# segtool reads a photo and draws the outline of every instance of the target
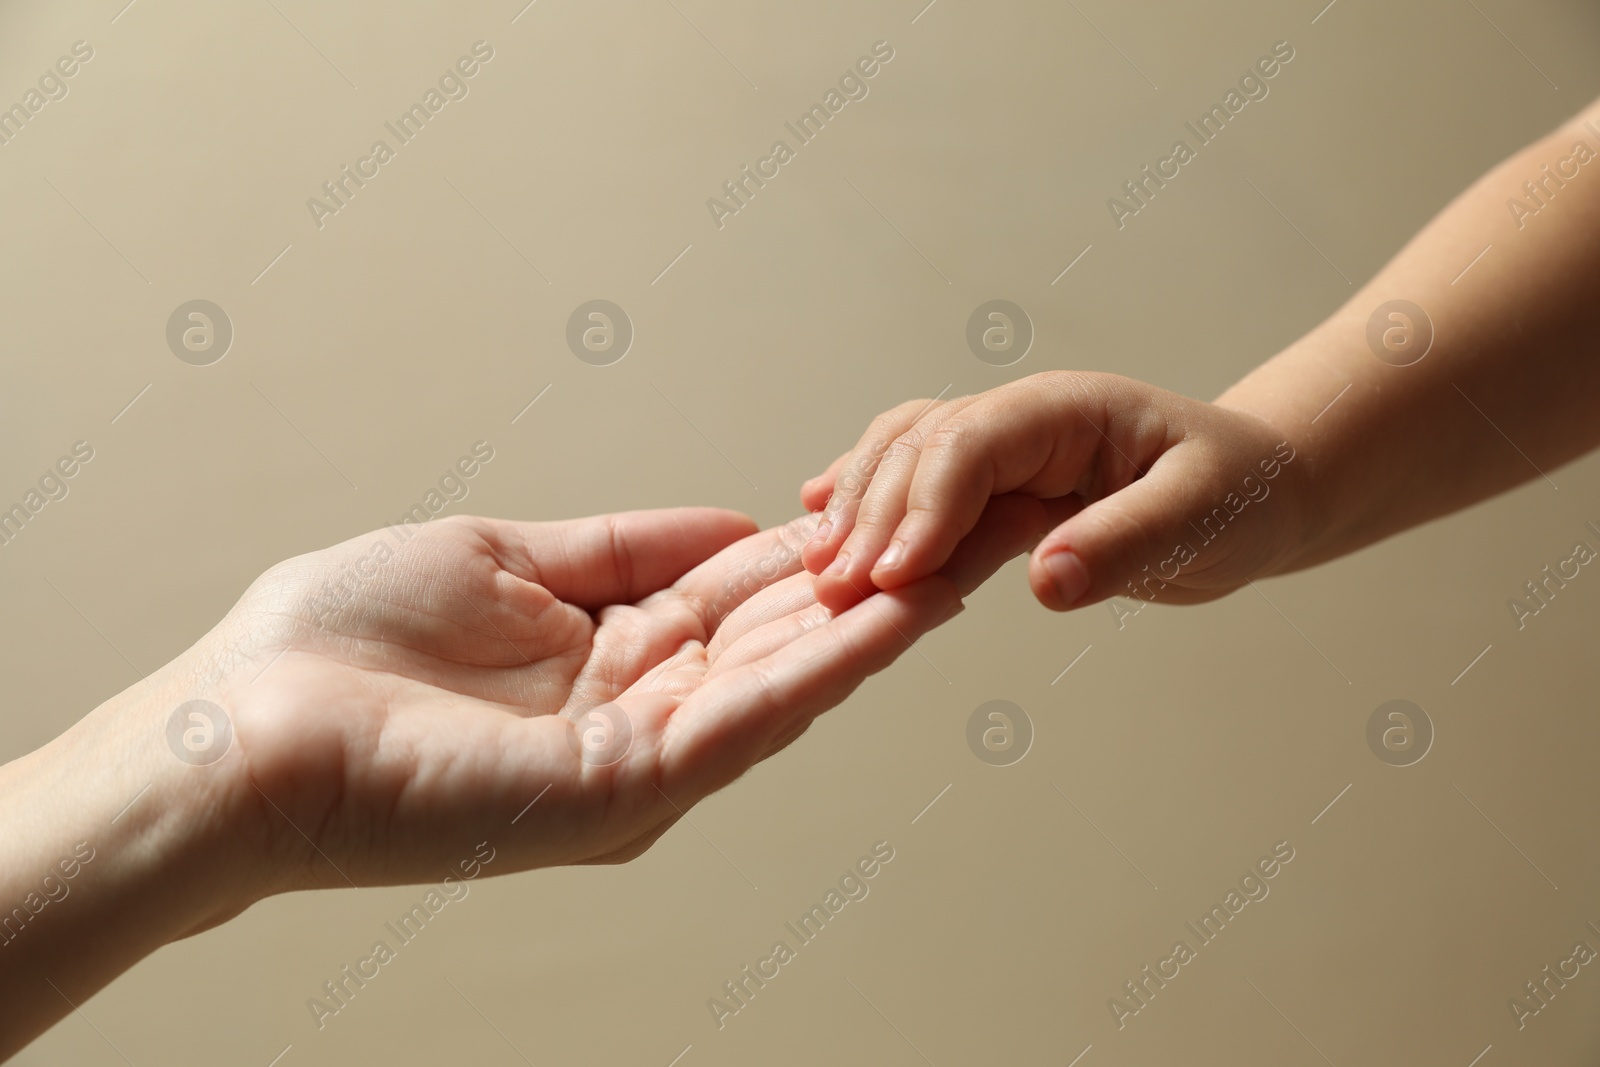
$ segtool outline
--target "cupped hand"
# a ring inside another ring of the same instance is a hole
[[[268,571],[194,653],[186,696],[212,700],[230,716],[233,750],[205,768],[217,815],[253,857],[254,897],[294,888],[436,881],[489,846],[495,873],[556,864],[621,861],[641,853],[697,801],[785,745],[928,630],[960,610],[960,595],[1045,533],[1049,517],[1036,500],[999,499],[939,574],[869,598],[840,613],[818,604],[798,557],[815,517],[759,533],[744,515],[712,509],[672,509],[541,524],[458,517],[418,526],[403,544],[395,527],[289,561]]]

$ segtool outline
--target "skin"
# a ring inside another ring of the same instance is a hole
[[[429,525],[325,618],[321,579],[370,552],[380,533],[286,563],[262,576],[220,625],[177,660],[110,700],[44,748],[0,767],[0,901],[9,908],[63,873],[79,841],[94,852],[65,882],[71,889],[0,946],[0,1056],[8,1056],[154,948],[225,921],[265,896],[296,889],[435,881],[487,840],[497,874],[553,864],[619,862],[641,853],[696,801],[792,741],[821,713],[959,606],[959,597],[1031,544],[1029,583],[1044,605],[1060,610],[1127,593],[1207,516],[1285,445],[1292,453],[1257,500],[1150,596],[1174,604],[1215,598],[1254,578],[1311,566],[1539,476],[1600,443],[1600,360],[1594,359],[1600,303],[1600,161],[1585,168],[1519,228],[1505,202],[1590,134],[1578,119],[1502,163],[1450,205],[1341,310],[1209,405],[1114,375],[1051,372],[949,403],[914,402],[881,415],[854,448],[801,490],[819,517],[758,535],[743,515],[685,508],[540,525],[458,518]],[[1365,340],[1372,309],[1398,296],[1423,306],[1438,332],[1424,359],[1403,368],[1377,359]],[[201,696],[227,709],[234,745],[216,764],[190,767],[168,749],[164,730],[175,706]],[[616,763],[585,762],[572,720],[595,707],[627,717],[632,743]],[[785,546],[815,530],[801,552],[810,580]],[[1460,270],[1489,243],[1494,249],[1456,283]]]
[[[838,612],[817,604],[796,552],[816,523],[813,516],[764,532],[738,513],[690,507],[540,524],[462,517],[369,535],[278,565],[257,580],[223,621],[180,657],[98,708],[46,746],[0,768],[0,907],[58,896],[0,937],[0,1059],[10,1055],[155,948],[222,923],[268,895],[303,889],[437,882],[487,855],[483,876],[561,864],[618,863],[640,855],[695,803],[793,741],[822,713],[961,607],[960,597],[1044,534],[1060,518],[1034,498],[998,497],[940,573]],[[220,760],[196,766],[176,756],[166,736],[174,708],[198,697],[224,708],[234,735]],[[627,722],[632,739],[614,752],[605,747],[605,725]],[[324,582],[362,573],[345,596],[329,598]]]
[[[1310,567],[1546,474],[1599,444],[1600,230],[1600,161],[1566,163],[1565,186],[1551,190],[1539,212],[1512,214],[1508,198],[1538,207],[1522,185],[1572,157],[1576,141],[1599,151],[1600,109],[1592,108],[1503,162],[1458,196],[1333,316],[1208,404],[1115,375],[1048,371],[975,396],[938,403],[914,401],[879,415],[853,448],[801,488],[802,503],[822,513],[818,531],[802,552],[820,602],[841,610],[871,591],[897,589],[936,571],[994,493],[1022,493],[1051,501],[1070,515],[1033,550],[1029,568],[1031,590],[1048,609],[1065,610],[1124,595],[1162,603],[1193,603],[1219,597],[1254,579]],[[1388,318],[1389,358],[1378,359],[1366,336],[1377,307],[1397,297],[1413,301],[1431,318],[1435,336],[1424,354],[1417,322]],[[1267,490],[1211,538],[1199,526],[1233,493],[1242,499],[1251,485]],[[1288,454],[1269,478],[1263,465]]]

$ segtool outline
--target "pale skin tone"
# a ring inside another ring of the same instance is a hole
[[[384,530],[278,565],[255,582],[225,619],[180,657],[100,707],[42,749],[0,767],[0,902],[13,923],[0,938],[0,1059],[9,1056],[154,949],[224,922],[266,896],[300,889],[426,883],[463,875],[460,863],[493,855],[478,877],[564,864],[619,863],[640,855],[695,803],[786,745],[922,634],[960,611],[960,597],[1037,540],[1060,517],[1034,498],[1000,497],[939,574],[837,613],[818,604],[797,557],[815,517],[763,532],[739,513],[691,507],[543,524],[459,517],[412,528],[406,542]],[[232,743],[215,762],[195,766],[173,753],[166,730],[175,708],[199,698],[223,708],[233,729]],[[363,575],[343,597],[322,591],[348,567]],[[632,737],[619,749],[605,728],[621,719]]]
[[[1308,567],[1539,476],[1600,443],[1600,361],[1594,359],[1600,278],[1600,163],[1588,165],[1519,229],[1505,204],[1590,134],[1576,120],[1497,167],[1449,206],[1340,311],[1208,405],[1117,376],[1052,372],[946,404],[912,403],[882,415],[859,444],[801,491],[817,518],[760,535],[743,515],[686,508],[542,525],[466,518],[429,525],[329,616],[317,596],[323,576],[367,553],[381,532],[279,566],[253,585],[230,615],[179,659],[110,700],[47,746],[0,768],[0,908],[17,906],[83,842],[95,853],[69,880],[71,894],[44,907],[0,948],[0,1058],[11,1054],[156,947],[215,926],[272,893],[318,887],[436,882],[485,842],[494,849],[492,875],[556,864],[619,862],[640,854],[690,806],[796,738],[811,721],[958,607],[960,596],[1030,546],[1029,583],[1043,604],[1059,610],[1128,594],[1127,583],[1161,560],[1285,443],[1294,451],[1270,486],[1158,592],[1161,603],[1211,600],[1254,578]],[[1395,297],[1423,306],[1438,333],[1424,359],[1403,368],[1376,359],[1365,338],[1372,309]],[[236,735],[222,760],[192,767],[167,748],[166,725],[174,707],[200,697],[226,708]],[[595,706],[624,712],[633,738],[617,763],[585,762],[571,720]],[[1495,248],[1454,286],[1456,275],[1490,242]]]
[[[820,602],[841,609],[873,591],[898,588],[936,570],[993,493],[1031,494],[1074,512],[1032,551],[1028,581],[1049,609],[1064,610],[1118,597],[1191,604],[1227,594],[1255,578],[1302,570],[1546,474],[1600,443],[1600,159],[1579,166],[1573,145],[1600,151],[1600,108],[1592,108],[1490,171],[1446,208],[1333,316],[1208,404],[1114,375],[1048,371],[972,397],[936,403],[914,401],[880,415],[854,448],[801,488],[807,508],[822,510],[820,532],[803,550]],[[1402,319],[1386,320],[1398,349],[1387,362],[1375,355],[1367,340],[1368,320],[1381,304],[1400,297],[1424,308],[1436,332],[1431,348],[1417,363],[1394,365],[1408,358]],[[1538,207],[1522,184],[1545,179],[1544,164],[1565,181],[1536,212],[1512,214],[1507,198]],[[1199,525],[1233,494],[1261,497],[1239,508],[1216,537]]]

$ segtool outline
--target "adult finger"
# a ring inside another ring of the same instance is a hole
[[[661,771],[664,789],[673,796],[697,799],[733,780],[761,758],[776,739],[841,702],[868,676],[884,668],[925,632],[954,615],[961,607],[955,586],[946,578],[935,576],[894,591],[876,594],[828,622],[783,645],[767,656],[710,678],[674,713],[662,739]]]
[[[818,523],[819,515],[806,514],[738,541],[697,566],[673,584],[672,594],[699,614],[706,637],[710,638],[743,603],[770,586],[802,571],[801,550]]]
[[[704,506],[624,512],[556,522],[528,522],[474,518],[467,521],[487,540],[501,567],[518,578],[543,586],[560,600],[594,611],[609,604],[634,602],[669,585],[726,547],[757,532],[755,521],[736,511]]]

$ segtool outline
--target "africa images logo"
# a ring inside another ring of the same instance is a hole
[[[1166,184],[1179,176],[1183,167],[1198,158],[1199,150],[1217,138],[1232,120],[1237,118],[1251,102],[1264,100],[1270,92],[1269,81],[1280,73],[1283,67],[1295,58],[1295,50],[1286,39],[1273,43],[1271,54],[1261,57],[1238,80],[1237,88],[1230,87],[1221,99],[1195,121],[1183,124],[1196,143],[1190,145],[1188,137],[1181,137],[1173,143],[1169,154],[1157,160],[1153,169],[1148,163],[1140,169],[1139,175],[1123,184],[1126,200],[1116,197],[1107,198],[1107,206],[1111,219],[1119,231],[1125,228],[1127,219],[1140,213]]]
[[[315,196],[307,199],[306,206],[315,227],[320,231],[325,227],[325,218],[339,214],[368,182],[378,177],[382,168],[397,157],[398,150],[416,138],[433,118],[441,113],[449,103],[466,99],[470,92],[470,82],[495,55],[494,48],[483,39],[473,43],[470,55],[463,55],[437,79],[437,88],[430,86],[423,95],[392,122],[385,122],[384,127],[394,137],[395,145],[382,138],[374,141],[368,154],[356,159],[354,169],[348,164],[342,165],[338,174],[322,184],[323,199]]]

